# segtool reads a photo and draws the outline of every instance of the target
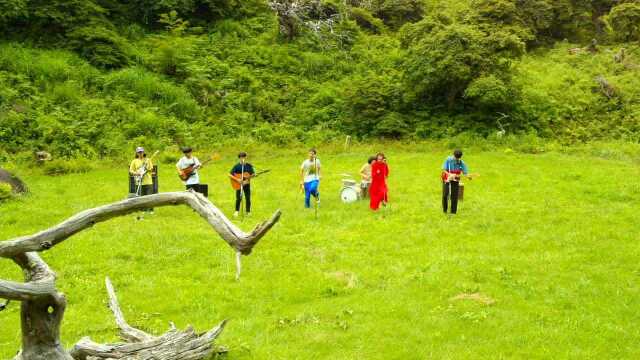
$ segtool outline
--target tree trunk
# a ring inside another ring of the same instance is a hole
[[[63,318],[66,306],[66,300],[63,294],[58,294],[55,296],[27,301],[22,301],[21,306],[22,344],[23,351],[18,355],[17,359],[24,360],[72,360],[72,358],[62,346],[60,342],[60,328]]]

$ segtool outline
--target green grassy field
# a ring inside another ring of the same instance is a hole
[[[187,207],[161,208],[140,222],[131,215],[100,224],[42,254],[59,276],[58,285],[67,294],[69,305],[63,325],[63,341],[68,347],[87,334],[100,343],[116,340],[117,330],[107,305],[103,278],[110,275],[130,324],[157,333],[165,332],[171,320],[180,328],[192,323],[198,330],[207,330],[226,317],[231,322],[217,343],[230,347],[229,359],[410,359],[533,358],[640,358],[640,312],[639,184],[640,170],[626,162],[558,154],[526,155],[498,152],[467,153],[464,160],[482,177],[467,183],[465,200],[456,218],[441,214],[439,168],[448,151],[409,152],[389,149],[391,207],[386,212],[372,213],[365,202],[345,206],[338,199],[341,172],[355,173],[370,152],[357,150],[347,153],[318,154],[323,163],[322,204],[317,221],[312,211],[304,210],[298,186],[298,167],[306,153],[257,154],[251,161],[258,168],[269,168],[273,171],[253,183],[255,213],[240,224],[246,231],[279,208],[284,212],[280,222],[243,262],[243,278],[234,282],[234,252],[195,214]],[[42,230],[79,211],[126,197],[126,166],[107,165],[89,173],[52,177],[26,172],[32,195],[0,205],[0,240]],[[228,215],[232,214],[233,194],[224,175],[234,162],[230,155],[202,171],[202,180],[210,185],[210,199]],[[20,346],[19,304],[14,303],[0,314],[0,359],[9,359]],[[161,164],[161,191],[182,189],[169,164]],[[0,261],[0,278],[20,279],[20,269],[7,259]],[[478,293],[493,301],[453,300],[457,295]]]

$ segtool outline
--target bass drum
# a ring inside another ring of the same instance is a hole
[[[343,203],[352,203],[357,201],[359,196],[358,197],[358,192],[356,188],[354,187],[344,187],[341,191],[340,196]]]

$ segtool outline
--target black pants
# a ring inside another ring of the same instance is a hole
[[[187,192],[188,190],[192,189],[196,192],[199,192],[199,184],[187,184],[186,187]]]
[[[237,191],[236,189],[236,198],[235,211],[240,211],[240,209],[242,198],[244,195],[244,199],[246,206],[245,205],[246,211],[246,213],[250,213],[251,209],[251,191],[250,184],[246,184],[242,186],[242,190],[238,189]]]
[[[138,185],[136,185],[136,195],[138,196],[142,196],[149,195],[153,194],[153,185],[149,184],[151,185],[142,185],[138,187]]]
[[[459,182],[455,181],[448,182],[443,182],[443,189],[442,204],[444,213],[447,213],[449,198],[451,198],[451,213],[456,215],[457,211],[459,188]]]
[[[153,193],[153,185],[141,185],[139,188],[136,184],[136,194],[137,196],[141,196],[152,195]],[[153,211],[153,208],[146,208],[142,210],[148,212]]]

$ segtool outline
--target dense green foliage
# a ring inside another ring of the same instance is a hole
[[[439,169],[448,148],[415,143],[411,147],[385,146],[390,166],[390,207],[386,213],[372,213],[364,201],[348,206],[339,202],[340,173],[357,171],[374,147],[332,152],[319,148],[324,169],[321,190],[323,198],[318,221],[312,211],[304,211],[297,185],[297,168],[305,153],[248,149],[254,166],[273,170],[253,182],[253,217],[233,220],[247,231],[278,208],[284,212],[281,220],[244,261],[241,281],[234,281],[234,253],[197,214],[185,207],[157,208],[155,214],[137,222],[135,214],[100,223],[42,254],[58,275],[57,284],[69,300],[62,328],[62,341],[67,348],[86,335],[99,342],[116,341],[118,332],[106,303],[105,276],[109,276],[117,289],[124,314],[132,325],[156,334],[166,331],[171,320],[181,329],[192,323],[197,331],[207,330],[226,317],[231,320],[218,342],[231,348],[226,359],[565,359],[632,359],[640,357],[638,321],[640,258],[637,236],[639,191],[637,166],[615,177],[629,167],[630,159],[610,160],[623,146],[583,149],[570,148],[571,155],[550,152],[536,155],[501,151],[465,151],[465,160],[481,177],[467,183],[464,204],[455,219],[441,214]],[[0,241],[41,231],[80,211],[123,199],[127,191],[125,160],[117,165],[101,162],[99,168],[88,173],[49,177],[36,170],[20,169],[19,175],[30,183],[31,194],[0,205]],[[231,149],[221,159],[201,171],[202,180],[210,184],[210,196],[225,214],[232,215],[234,196],[225,175],[236,159]],[[11,359],[20,346],[20,305],[14,301],[0,315],[0,359]],[[184,188],[175,176],[166,176],[173,164],[160,165],[162,192]],[[0,277],[21,281],[21,269],[9,259],[0,259]],[[640,164],[639,146],[624,145],[634,152],[636,164]],[[466,300],[454,297],[479,293]]]
[[[284,9],[260,0],[165,0],[161,1],[85,0],[0,0],[0,32],[5,40],[0,46],[0,154],[45,149],[59,156],[111,156],[136,143],[154,147],[185,144],[210,145],[244,138],[279,144],[295,142],[322,143],[348,134],[363,138],[440,137],[465,132],[488,136],[502,129],[509,133],[530,133],[572,141],[608,137],[638,141],[640,58],[638,51],[640,6],[636,1],[518,0],[391,0],[359,1],[301,0],[304,9],[292,16],[284,10],[292,1],[278,1]],[[592,51],[567,52],[572,47],[588,45],[593,38],[599,42]],[[627,48],[624,59],[616,62],[613,55],[623,47]],[[610,88],[602,89],[596,77],[604,79]]]

